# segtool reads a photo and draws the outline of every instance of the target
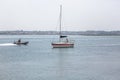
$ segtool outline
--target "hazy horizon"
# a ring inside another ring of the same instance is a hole
[[[119,31],[120,29],[120,6],[120,1],[118,0],[77,0],[0,0],[0,31],[22,30],[26,31],[34,31],[32,30],[41,31],[55,31],[59,29],[59,7],[61,3],[63,5],[62,18],[62,30],[65,31],[85,31],[89,30],[102,31]]]

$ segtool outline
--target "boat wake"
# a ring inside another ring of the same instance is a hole
[[[4,43],[0,44],[0,46],[16,46],[16,44],[10,43]]]

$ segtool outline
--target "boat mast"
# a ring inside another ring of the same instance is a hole
[[[59,24],[60,30],[59,34],[61,39],[62,34],[61,33],[61,28],[62,20],[61,22],[62,18],[62,5],[60,5],[60,23]]]

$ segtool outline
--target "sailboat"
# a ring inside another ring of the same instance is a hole
[[[53,42],[51,43],[54,49],[55,48],[73,48],[74,46],[74,42],[71,42],[67,37],[67,36],[62,35],[61,29],[61,25],[62,15],[62,5],[60,5],[60,18],[59,31],[60,29],[59,34],[59,41],[55,42]]]

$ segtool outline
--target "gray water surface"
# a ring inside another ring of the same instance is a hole
[[[57,40],[58,37],[56,36],[51,35],[47,36],[37,35],[6,35],[1,35],[0,38],[0,80],[120,80],[120,37],[118,36],[70,36],[71,39],[75,40],[75,47],[73,48],[55,48],[57,49],[52,48],[51,43],[53,40]],[[18,38],[22,38],[22,40],[31,42],[26,46],[20,46],[14,45],[11,43],[15,40],[20,39]]]

